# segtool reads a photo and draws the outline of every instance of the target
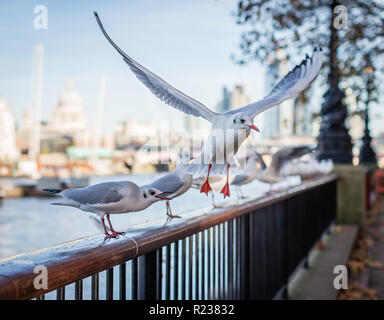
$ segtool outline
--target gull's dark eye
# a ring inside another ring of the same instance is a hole
[[[155,195],[155,191],[151,190],[150,193],[150,195],[153,195],[151,196]]]
[[[246,120],[242,119],[240,121],[242,124],[246,122],[244,121]]]
[[[236,123],[236,119],[233,119],[233,123]]]
[[[146,198],[147,198],[147,197],[146,193],[143,193],[143,197]]]

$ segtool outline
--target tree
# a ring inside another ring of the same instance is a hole
[[[237,62],[244,63],[254,59],[264,62],[267,58],[268,54],[282,48],[286,53],[288,59],[310,51],[314,46],[322,47],[329,61],[325,69],[328,73],[327,80],[329,87],[324,96],[324,102],[321,109],[322,124],[319,137],[319,158],[331,158],[338,163],[348,163],[352,162],[351,139],[344,123],[348,113],[343,101],[344,94],[339,87],[340,82],[346,82],[356,97],[360,97],[366,94],[366,83],[362,76],[365,65],[364,61],[368,58],[372,62],[371,87],[372,85],[371,97],[377,96],[378,88],[378,79],[384,70],[384,3],[379,0],[373,0],[368,3],[361,0],[340,1],[334,0],[239,0],[237,8],[236,17],[239,24],[250,26],[250,30],[242,34],[240,43],[241,57]]]

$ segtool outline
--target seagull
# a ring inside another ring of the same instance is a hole
[[[83,188],[78,188],[61,190],[55,189],[42,189],[45,191],[61,197],[58,201],[50,204],[75,207],[83,211],[94,213],[100,217],[104,230],[105,238],[115,238],[124,233],[115,231],[112,226],[109,215],[114,214],[134,212],[140,211],[145,209],[158,200],[170,200],[166,196],[170,192],[164,192],[152,187],[138,187],[135,183],[128,181],[120,181],[118,182],[106,182]],[[111,233],[108,233],[104,219],[105,215],[109,224]]]
[[[175,170],[164,176],[160,178],[145,187],[154,188],[163,191],[167,190],[168,194],[166,198],[173,199],[181,195],[187,191],[191,187],[192,181],[192,175],[184,172],[185,166],[187,166],[192,159],[191,153],[187,151],[184,151],[179,154],[177,161],[177,165]],[[177,218],[181,217],[177,215],[173,215],[170,206],[169,200],[166,200],[166,207],[168,219]]]
[[[260,155],[255,150],[248,155],[247,160],[247,164],[246,168],[242,170],[243,171],[238,174],[237,174],[231,184],[237,186],[238,194],[242,200],[243,199],[245,198],[242,193],[241,190],[241,186],[247,184],[248,184],[254,180],[257,176],[259,174],[260,168],[257,167],[257,163],[260,163],[262,167],[261,170],[266,169],[266,166]]]
[[[301,146],[289,147],[285,147],[273,154],[270,166],[268,168],[263,161],[261,156],[259,157],[259,161],[263,162],[262,166],[266,169],[259,170],[256,175],[256,179],[270,184],[270,191],[271,193],[272,184],[279,182],[283,177],[282,170],[283,166],[292,160],[300,157],[311,152],[315,151],[315,147],[304,145]]]
[[[333,169],[333,162],[331,159],[318,161],[315,157],[312,157],[307,161],[300,160],[296,162],[290,162],[285,165],[284,166],[281,171],[283,176],[295,175],[299,175],[303,179],[309,179],[317,176],[326,175],[330,173]]]
[[[230,196],[229,183],[229,171],[231,161],[241,145],[249,135],[251,130],[260,131],[253,122],[254,118],[266,110],[288,99],[296,97],[299,93],[308,87],[320,71],[324,56],[322,50],[315,48],[312,57],[308,56],[279,82],[264,99],[237,109],[222,114],[214,112],[203,104],[178,90],[134,60],[121,49],[117,45],[110,37],[105,30],[97,12],[94,12],[96,20],[103,34],[109,42],[117,51],[138,79],[158,98],[172,107],[186,114],[204,118],[212,124],[212,130],[203,147],[201,153],[186,170],[187,173],[206,173],[206,178],[199,191],[206,194],[212,190],[209,181],[209,174],[226,174],[227,178],[221,192],[225,197]]]

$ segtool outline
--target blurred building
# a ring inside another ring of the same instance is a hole
[[[12,114],[8,105],[7,101],[0,97],[0,161],[10,161],[14,160],[18,158],[19,153],[16,147],[15,130],[15,120]]]
[[[293,98],[288,100],[279,105],[267,110],[263,113],[263,126],[262,135],[267,138],[277,138],[295,135],[295,107]],[[268,94],[275,84],[286,75],[288,71],[287,60],[283,50],[279,49],[275,54],[269,54],[268,59],[269,65],[267,69],[265,80],[266,84],[266,94]],[[301,119],[304,116],[300,115]]]
[[[243,86],[241,85],[236,85],[234,89],[231,92],[225,85],[222,89],[222,94],[221,99],[217,106],[217,111],[222,113],[245,106],[251,102],[250,97],[246,94]]]
[[[68,147],[91,148],[98,148],[115,149],[114,133],[104,133],[94,128],[87,127],[86,117],[85,112],[80,95],[74,89],[72,80],[68,79],[64,92],[59,96],[57,104],[53,108],[51,119],[47,122],[41,122],[40,126],[41,132],[40,147],[41,153],[45,154],[50,153],[65,153]],[[18,127],[17,136],[17,144],[19,149],[26,153],[28,152],[28,141],[30,133],[33,129],[32,120],[30,109],[26,108],[23,113],[22,118]]]
[[[137,121],[133,119],[130,119],[125,121],[118,124],[115,128],[115,133],[114,131],[115,139],[116,143],[118,147],[122,147],[128,144],[132,143],[136,143],[140,144],[144,143],[153,138],[156,138],[157,134],[157,125],[154,120],[142,122]]]
[[[59,133],[60,132],[64,134],[73,134],[82,130],[86,128],[86,119],[84,110],[81,99],[79,95],[73,88],[73,84],[71,78],[67,82],[66,89],[60,96],[57,104],[53,110],[51,120],[49,124],[49,130]]]
[[[244,93],[244,87],[241,85],[236,85],[234,89],[230,94],[230,108],[231,110],[239,108],[244,106],[250,103],[250,97]]]

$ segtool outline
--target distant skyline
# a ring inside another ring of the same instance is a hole
[[[197,99],[211,108],[215,108],[220,99],[222,86],[232,87],[241,83],[252,99],[262,98],[264,91],[263,82],[265,70],[256,63],[245,66],[236,65],[230,58],[237,50],[241,30],[231,13],[235,8],[236,2],[228,0],[211,1],[207,0],[185,1],[168,0],[162,1],[147,0],[138,2],[118,1],[10,1],[2,2],[0,13],[0,96],[7,100],[15,117],[19,122],[24,108],[31,104],[32,92],[33,46],[40,41],[44,46],[43,106],[42,119],[48,120],[60,94],[64,91],[68,76],[73,79],[74,87],[82,98],[89,126],[94,125],[100,79],[104,74],[107,79],[103,130],[111,131],[116,122],[131,118],[139,120],[160,119],[170,119],[177,129],[184,125],[184,115],[159,101],[138,81],[120,57],[108,44],[98,28],[93,15],[94,10],[98,11],[109,33],[126,52],[177,88]],[[33,25],[34,14],[33,10],[36,5],[46,5],[48,12],[48,30],[36,30]]]
[[[33,46],[40,41],[44,46],[43,100],[42,120],[48,120],[60,94],[64,91],[67,79],[71,76],[76,91],[81,95],[87,116],[87,125],[95,127],[100,78],[106,76],[105,112],[102,130],[111,132],[117,122],[129,119],[144,121],[152,119],[172,121],[172,125],[176,130],[184,126],[184,115],[158,100],[135,77],[120,57],[107,42],[98,28],[93,15],[94,10],[98,11],[106,29],[121,48],[139,62],[177,88],[211,108],[215,108],[220,101],[223,86],[233,89],[237,85],[242,85],[252,102],[264,96],[265,66],[255,62],[242,66],[235,64],[230,57],[239,52],[240,34],[245,28],[236,24],[233,15],[238,1],[232,0],[200,0],[188,1],[166,0],[162,1],[146,0],[138,2],[118,0],[107,1],[97,0],[69,1],[55,1],[7,0],[0,3],[0,97],[7,100],[16,119],[20,121],[23,109],[31,104],[32,94],[32,72]],[[48,11],[48,30],[36,30],[33,25],[34,15],[33,10],[36,5],[45,5]],[[321,97],[325,88],[314,90],[315,98],[311,109],[320,111]],[[372,117],[371,128],[374,134],[382,130],[382,118]],[[377,104],[371,108],[373,114],[384,114]],[[301,61],[307,52],[303,52],[303,56],[289,63],[290,67]],[[259,117],[256,122],[263,121]]]

